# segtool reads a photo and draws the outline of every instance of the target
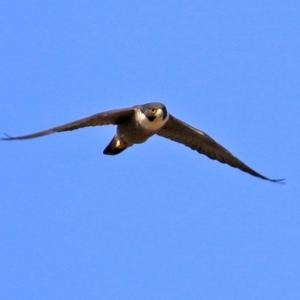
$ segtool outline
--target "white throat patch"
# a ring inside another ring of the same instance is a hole
[[[169,114],[167,114],[167,116],[164,120],[160,117],[156,117],[153,121],[149,121],[149,120],[142,112],[138,110],[136,113],[136,119],[141,126],[147,130],[152,131],[156,131],[160,129],[168,120],[169,118]]]

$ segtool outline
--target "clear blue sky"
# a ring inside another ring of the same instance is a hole
[[[154,101],[163,102],[172,114],[207,133],[256,170],[272,178],[286,177],[286,185],[269,183],[209,159],[183,146],[159,137],[155,137],[114,157],[105,156],[101,153],[114,134],[114,126],[89,128],[28,141],[0,142],[1,177],[0,184],[0,298],[5,300],[78,299],[124,300],[235,299],[254,300],[299,299],[300,291],[300,99],[300,1],[46,1],[1,1],[0,6],[0,131],[15,135],[25,134],[55,126],[102,111]]]

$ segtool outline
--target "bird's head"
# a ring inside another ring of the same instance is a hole
[[[146,117],[150,122],[152,122],[156,120],[158,121],[162,121],[166,119],[168,117],[168,113],[166,108],[165,105],[164,105],[160,103],[149,103],[141,106],[141,111]]]

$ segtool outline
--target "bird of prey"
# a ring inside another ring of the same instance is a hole
[[[103,152],[105,155],[115,155],[136,144],[142,143],[155,134],[182,144],[212,159],[239,169],[245,172],[262,179],[274,182],[279,182],[284,179],[270,179],[260,174],[245,164],[204,132],[189,125],[171,115],[163,104],[159,103],[146,103],[148,104],[139,105],[128,108],[112,110],[100,113],[69,123],[46,130],[31,134],[22,136],[12,137],[8,136],[1,139],[7,141],[29,139],[43,136],[57,132],[69,131],[90,126],[115,125],[117,126],[116,134]]]

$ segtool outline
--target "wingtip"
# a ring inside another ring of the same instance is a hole
[[[3,133],[6,137],[1,138],[1,140],[6,141],[15,139],[9,135],[5,133]]]
[[[280,178],[282,179],[268,179],[269,181],[280,184],[285,184],[286,182],[285,183],[285,178]]]

